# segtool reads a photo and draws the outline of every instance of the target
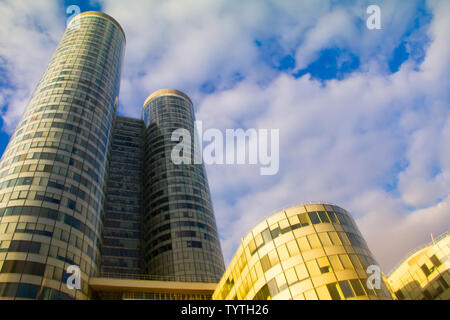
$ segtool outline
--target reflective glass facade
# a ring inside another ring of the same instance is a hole
[[[142,120],[123,117],[118,116],[115,121],[113,132],[108,173],[106,195],[105,216],[104,221],[101,272],[114,275],[118,273],[125,274],[142,274],[141,243],[141,232],[142,184],[142,166],[144,139],[143,140],[144,124]]]
[[[383,281],[379,290],[368,288],[366,282],[369,276],[366,272],[369,265],[377,265],[367,245],[350,214],[340,207],[326,204],[310,204],[293,208],[277,213],[254,228],[243,240],[213,295],[213,299],[224,300],[266,300],[270,299],[289,300],[348,300],[391,299],[391,296]]]
[[[125,38],[122,30],[115,20],[108,16],[97,12],[86,12],[75,17],[67,28],[18,125],[1,159],[0,170],[0,298],[61,299],[84,299],[89,298],[88,277],[95,275],[99,268],[104,196],[104,183],[111,129],[119,91],[121,64],[124,52]],[[66,286],[68,265],[81,266],[82,290],[69,290]]]
[[[146,146],[144,162],[145,185],[144,190],[144,245],[146,272],[151,275],[172,276],[181,281],[215,282],[220,278],[224,270],[224,266],[205,168],[202,164],[174,164],[171,158],[172,149],[179,142],[171,141],[172,133],[179,128],[184,128],[190,133],[192,149],[194,145],[194,125],[195,119],[193,105],[189,98],[182,92],[170,89],[165,89],[153,93],[146,101],[143,108],[143,116],[146,127]]]
[[[448,231],[440,236],[431,243],[414,251],[395,268],[388,278],[388,284],[395,298],[401,300],[450,300],[450,232]]]

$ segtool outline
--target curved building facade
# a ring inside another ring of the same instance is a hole
[[[392,271],[387,280],[391,290],[397,300],[450,300],[450,231],[447,231],[428,244],[415,250],[406,258]]]
[[[382,280],[379,289],[368,288],[367,281],[370,275],[366,271],[370,265],[377,265],[367,245],[350,214],[339,206],[324,204],[308,204],[281,211],[259,224],[245,237],[219,283],[213,295],[213,299],[220,300],[266,300],[271,299],[288,300],[292,299],[311,300],[350,300],[391,299],[391,295]]]
[[[206,173],[204,166],[193,159],[194,152],[185,149],[186,155],[192,159],[191,163],[175,164],[171,157],[173,148],[180,142],[171,140],[173,131],[181,128],[186,129],[190,136],[191,147],[194,148],[195,118],[193,104],[187,95],[179,91],[171,89],[164,89],[154,93],[148,97],[143,106],[143,119],[146,126],[146,147],[144,161],[144,202],[143,216],[145,233],[144,238],[144,249],[147,274],[165,276],[179,281],[210,282],[218,281],[224,270],[224,264],[210,194]]]
[[[105,170],[112,126],[119,92],[120,75],[125,43],[125,37],[120,25],[112,18],[100,12],[85,12],[72,19],[61,40],[46,70],[33,94],[0,162],[0,298],[51,299],[85,299],[89,297],[88,278],[96,273],[99,266],[101,234],[103,213]],[[71,274],[65,273],[69,265],[78,265],[81,271],[81,290],[68,290],[66,280]]]

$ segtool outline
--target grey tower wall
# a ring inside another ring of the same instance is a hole
[[[118,116],[115,121],[110,152],[106,196],[104,227],[103,232],[102,263],[101,270],[103,276],[116,277],[120,274],[142,274],[141,243],[142,183],[142,167],[144,140],[144,124],[142,120]]]
[[[152,94],[145,103],[143,109],[143,115],[146,126],[146,151],[144,161],[145,176],[144,195],[144,245],[146,272],[151,275],[157,275],[180,281],[214,282],[220,279],[224,271],[224,264],[210,194],[206,172],[203,164],[187,164],[175,165],[170,158],[173,147],[178,143],[171,141],[172,132],[179,128],[186,128],[190,133],[194,147],[194,110],[191,100],[184,94],[178,91],[170,89],[165,89]]]
[[[104,198],[104,181],[107,152],[110,141],[110,132],[119,92],[120,76],[125,43],[125,37],[120,26],[113,18],[99,12],[85,12],[74,18],[66,30],[19,123],[0,161],[0,297],[42,299],[84,299],[89,297],[88,277],[97,274],[100,260],[99,250]],[[69,275],[65,272],[70,264],[80,266],[82,279],[82,290],[71,290],[67,288],[66,281]]]

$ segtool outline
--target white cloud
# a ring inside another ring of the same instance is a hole
[[[11,134],[24,110],[34,88],[37,84],[64,30],[65,13],[57,2],[48,1],[42,2],[27,0],[21,1],[0,1],[0,11],[1,15],[0,24],[0,67],[2,71],[2,77],[6,78],[9,87],[0,87],[0,94],[3,108],[7,104],[8,108],[2,112],[2,118],[4,122],[3,130]]]
[[[198,117],[208,119],[210,126],[221,127],[225,124],[244,123],[249,126],[280,129],[281,170],[278,177],[252,176],[242,168],[209,167],[210,184],[216,199],[228,198],[232,189],[247,190],[242,195],[230,197],[237,201],[230,204],[220,200],[216,210],[223,227],[224,249],[227,260],[231,258],[242,237],[258,222],[277,209],[292,203],[313,200],[324,200],[340,204],[354,214],[375,255],[387,272],[410,249],[422,243],[428,242],[430,233],[440,234],[449,228],[448,192],[450,187],[448,123],[450,119],[448,105],[448,69],[446,60],[441,63],[433,60],[447,51],[444,23],[450,14],[445,8],[432,8],[439,12],[430,25],[431,44],[427,51],[426,59],[417,71],[413,61],[406,62],[398,73],[391,75],[377,72],[357,73],[342,81],[331,81],[324,87],[319,83],[308,79],[307,75],[299,79],[283,74],[264,87],[254,87],[252,81],[246,81],[227,91],[210,95],[200,103]],[[236,110],[243,107],[233,101],[243,101],[249,106],[241,112],[241,120]],[[260,107],[258,113],[248,99],[252,95]],[[387,183],[399,186],[392,192],[385,192]]]
[[[450,10],[448,1],[427,1],[427,7],[433,14],[431,23],[406,36],[414,21],[419,1],[379,1],[382,12],[382,31],[370,31],[364,28],[368,1],[345,6],[334,1],[192,1],[102,0],[103,10],[119,21],[128,36],[121,88],[121,114],[139,117],[144,99],[155,90],[166,87],[180,89],[192,97],[197,109],[197,119],[204,121],[205,128],[280,128],[280,174],[261,177],[257,166],[208,166],[208,176],[213,195],[218,226],[221,232],[226,260],[230,260],[242,237],[261,220],[282,207],[309,200],[323,200],[337,203],[352,212],[375,255],[386,271],[411,248],[428,241],[429,233],[437,234],[449,228],[450,142],[449,85],[449,53],[448,37]],[[9,13],[0,22],[0,57],[7,59],[8,74],[16,90],[0,89],[0,99],[10,103],[3,117],[8,131],[13,128],[44,68],[62,31],[63,20],[56,5],[28,2],[29,8],[18,1],[0,2],[0,11]],[[341,81],[331,80],[324,85],[306,75],[298,79],[273,69],[270,64],[289,54],[296,57],[296,69],[304,67],[318,56],[319,50],[337,46],[360,57],[361,68]],[[387,74],[388,64],[394,50],[405,38],[410,51],[414,40],[422,43],[426,59],[419,65],[410,58],[396,74]],[[206,82],[217,90],[209,95],[199,88]],[[40,24],[43,32],[36,31],[35,25],[27,23],[27,14]],[[256,45],[257,40],[269,45],[261,48]],[[431,42],[423,44],[426,35]]]

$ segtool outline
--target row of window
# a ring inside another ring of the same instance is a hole
[[[0,208],[0,217],[7,216],[17,216],[26,215],[45,218],[55,220],[73,227],[81,232],[87,236],[95,243],[97,243],[98,237],[95,232],[86,225],[76,218],[74,217],[52,209],[41,207],[18,206],[14,207]]]
[[[74,298],[62,292],[46,287],[41,287],[36,285],[21,283],[0,283],[0,297],[23,298],[45,300],[74,300]]]
[[[268,228],[259,233],[250,241],[249,246],[250,253],[253,255],[257,250],[274,239],[288,232],[314,224],[327,223],[335,223],[350,226],[354,228],[354,226],[350,218],[343,214],[338,212],[328,211],[315,211],[311,212],[307,212],[297,215],[298,219],[297,223],[281,227],[277,224],[273,225],[270,229]],[[357,235],[352,233],[347,233],[352,244],[366,249],[365,241]],[[292,217],[289,218],[293,221]]]

